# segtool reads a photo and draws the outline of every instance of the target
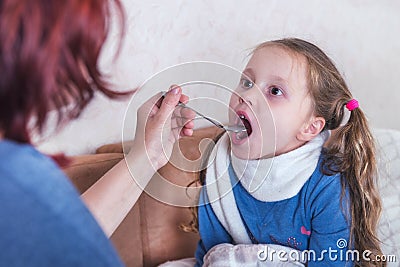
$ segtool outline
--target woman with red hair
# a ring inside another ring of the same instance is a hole
[[[79,195],[53,160],[37,151],[31,144],[31,131],[42,132],[49,110],[57,111],[60,123],[77,117],[92,98],[96,90],[111,98],[120,98],[130,94],[112,91],[97,67],[99,54],[107,36],[110,19],[110,4],[114,4],[123,22],[123,13],[119,0],[74,0],[62,1],[40,0],[0,0],[0,206],[0,228],[2,232],[0,242],[0,266],[118,266],[122,264],[108,238],[133,206],[142,191],[131,176],[123,160],[83,195],[84,205]],[[185,102],[189,99],[182,94],[178,86],[167,93],[163,101],[159,100],[161,95],[154,96],[138,109],[138,125],[133,147],[126,157],[135,178],[148,183],[155,171],[166,163],[172,151],[172,145],[181,135],[192,135],[193,122],[182,124],[178,116],[193,119],[194,113],[175,108],[179,101]],[[161,137],[169,133],[168,143],[161,143]],[[160,150],[167,151],[167,157]],[[64,157],[58,157],[59,164]]]

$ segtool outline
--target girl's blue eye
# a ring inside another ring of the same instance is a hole
[[[283,94],[282,90],[276,87],[272,87],[271,89],[270,87],[270,93],[275,96],[279,96]]]
[[[254,85],[255,84],[251,81],[247,79],[243,79],[245,78],[241,79],[241,83],[240,81],[242,87],[248,89],[252,88]]]

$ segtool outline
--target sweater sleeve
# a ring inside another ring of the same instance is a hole
[[[311,233],[309,247],[309,252],[316,252],[314,258],[312,253],[309,254],[308,266],[319,266],[323,265],[336,266],[353,266],[351,255],[348,251],[348,245],[350,234],[350,217],[349,213],[348,192],[342,196],[341,192],[342,190],[339,174],[332,176],[322,176],[318,183],[319,183],[310,194],[311,214]]]
[[[203,258],[209,249],[218,244],[225,243],[233,243],[232,237],[228,233],[219,221],[214,212],[208,200],[207,195],[205,188],[201,189],[198,212],[199,230],[201,240],[199,242],[195,253],[196,261],[196,266],[202,266],[203,262]]]

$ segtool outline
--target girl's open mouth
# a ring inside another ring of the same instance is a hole
[[[244,126],[246,129],[246,131],[239,132],[234,134],[234,138],[237,144],[242,143],[241,141],[247,138],[251,135],[252,131],[252,128],[251,123],[246,113],[241,111],[239,111],[237,112],[238,118],[236,124],[240,126]]]

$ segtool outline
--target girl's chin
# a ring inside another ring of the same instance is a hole
[[[249,151],[245,151],[237,148],[237,147],[232,146],[232,152],[235,157],[240,159],[244,159],[245,160],[250,159],[250,154],[249,154],[250,152]]]
[[[255,155],[253,155],[252,150],[251,152],[248,148],[244,149],[239,147],[232,146],[232,152],[235,157],[240,159],[247,160],[255,160],[260,158]]]
[[[252,151],[248,149],[244,149],[236,146],[233,146],[231,147],[233,155],[237,158],[245,160],[256,160],[265,159],[273,157],[273,154],[271,155],[260,156],[260,151]]]
[[[230,136],[232,144],[238,146],[245,144],[247,142],[249,142],[250,137],[246,135],[242,136],[244,135],[240,133],[231,133]]]
[[[251,159],[249,160],[256,159],[269,158],[274,156],[274,152],[275,146],[271,145],[270,149],[265,149],[266,144],[259,140],[256,135],[251,135],[243,139],[236,139],[235,133],[230,134],[231,144],[232,153],[238,158],[243,159]],[[252,146],[249,144],[260,144],[257,146]],[[262,151],[262,146],[264,148]]]
[[[252,153],[249,141],[249,138],[242,139],[238,140],[235,140],[235,136],[232,135],[231,138],[231,148],[232,152],[237,158],[244,159],[252,159]]]

